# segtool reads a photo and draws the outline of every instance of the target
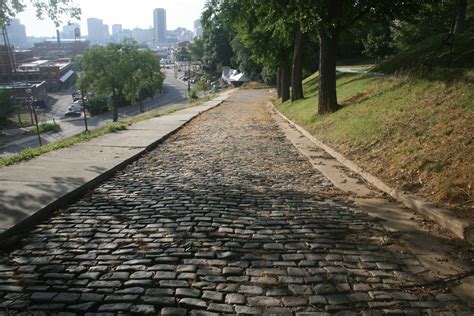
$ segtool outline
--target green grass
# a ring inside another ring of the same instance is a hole
[[[55,123],[42,123],[38,125],[38,129],[40,134],[48,132],[57,132],[61,130],[61,128],[59,124]],[[37,134],[37,130],[36,127],[32,127],[34,128],[30,128],[27,132],[24,132],[29,135],[32,135]]]
[[[317,115],[318,72],[304,80],[305,99],[294,102],[288,102],[277,104],[279,110],[318,138],[362,164],[363,168],[380,176],[388,182],[397,187],[418,187],[412,183],[422,182],[420,194],[436,202],[447,202],[465,201],[473,198],[473,192],[470,186],[474,181],[474,143],[471,138],[474,132],[474,71],[465,71],[462,78],[446,80],[442,70],[438,70],[429,78],[414,76],[386,77],[373,77],[369,75],[340,73],[337,76],[337,89],[339,103],[343,105],[340,110],[332,114],[323,116]],[[441,184],[449,180],[450,185],[449,189]]]
[[[48,144],[42,147],[26,149],[15,155],[3,158],[0,158],[0,167],[12,165],[24,161],[37,157],[49,152],[64,148],[70,147],[78,143],[85,142],[109,133],[118,132],[127,129],[132,124],[145,120],[160,116],[167,115],[185,108],[199,105],[211,99],[209,98],[204,98],[188,105],[177,104],[169,107],[166,109],[162,109],[158,108],[117,122],[107,124],[106,126],[68,138],[54,143]]]
[[[428,38],[423,41],[390,59],[382,62],[373,68],[373,71],[388,73],[418,72],[424,63],[433,66],[427,70],[434,68],[447,68],[450,54],[450,49],[446,46],[440,49],[441,45],[447,34],[439,34]],[[458,68],[455,73],[463,72],[465,69],[474,68],[474,32],[471,30],[470,32],[455,35],[454,44],[452,55],[451,68]]]

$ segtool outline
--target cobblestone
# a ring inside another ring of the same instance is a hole
[[[266,90],[241,90],[219,107],[203,114],[159,146],[63,210],[59,210],[24,236],[18,248],[0,255],[0,314],[30,313],[37,315],[72,313],[91,315],[127,314],[196,315],[233,314],[260,315],[326,315],[333,312],[348,316],[357,311],[374,315],[393,314],[429,314],[471,312],[449,289],[424,288],[419,273],[425,269],[410,253],[394,252],[374,241],[388,235],[377,222],[354,207],[291,145],[270,116],[262,102],[268,98]]]

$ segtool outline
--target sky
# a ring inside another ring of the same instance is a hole
[[[92,17],[102,19],[105,24],[108,24],[110,29],[113,24],[122,24],[124,29],[132,29],[136,27],[143,28],[148,28],[153,26],[153,10],[156,8],[165,8],[167,15],[167,29],[171,30],[180,27],[184,27],[189,30],[193,30],[193,22],[199,18],[206,0],[73,0],[82,9],[82,14],[80,23],[82,35],[87,35],[87,18]],[[56,29],[53,22],[49,20],[38,20],[33,9],[31,7],[17,16],[26,27],[27,36],[46,36],[53,37],[56,33]]]

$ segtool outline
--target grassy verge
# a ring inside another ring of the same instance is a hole
[[[55,123],[42,123],[38,125],[39,132],[42,134],[42,133],[51,132],[57,132],[61,130],[61,128],[59,124]],[[25,134],[30,135],[34,135],[38,132],[37,131],[36,127],[32,127],[34,128],[30,128]]]
[[[118,132],[126,129],[130,125],[145,120],[169,114],[185,108],[199,105],[209,100],[211,98],[204,98],[187,105],[179,104],[173,105],[163,109],[158,108],[114,123],[110,123],[105,126],[99,128],[88,132],[84,132],[80,134],[60,141],[36,148],[26,149],[15,155],[3,158],[0,158],[0,167],[6,166],[14,164],[37,157],[43,154],[56,150],[69,147],[75,144],[88,141],[92,139],[109,133]]]
[[[393,186],[421,196],[432,202],[444,203],[448,207],[460,207],[465,210],[472,206],[474,174],[474,79],[474,71],[465,71],[453,78],[441,70],[425,77],[411,76],[383,78],[357,74],[338,74],[337,85],[339,102],[343,105],[342,109],[331,115],[321,116],[317,115],[318,73],[304,80],[305,99],[290,103],[276,104],[279,110],[305,128],[319,139],[331,145],[370,172],[377,175]],[[460,211],[460,216],[464,216],[466,212]],[[473,220],[474,215],[468,212]]]

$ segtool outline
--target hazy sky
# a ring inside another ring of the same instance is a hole
[[[82,10],[82,15],[80,23],[82,36],[87,34],[87,18],[92,17],[101,19],[111,28],[111,24],[122,24],[124,28],[134,29],[135,27],[146,28],[153,26],[153,10],[156,8],[164,8],[167,13],[167,29],[174,29],[181,26],[193,31],[193,21],[199,18],[206,0],[73,0]],[[54,24],[48,20],[37,20],[33,9],[29,8],[18,16],[22,23],[26,25],[27,36],[55,36],[55,29]]]

